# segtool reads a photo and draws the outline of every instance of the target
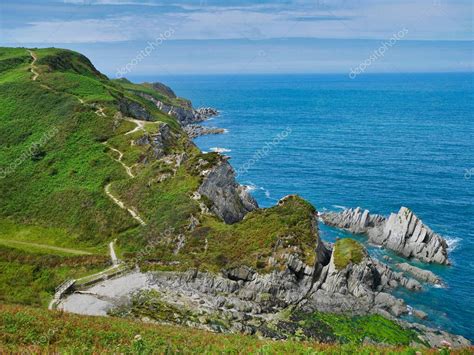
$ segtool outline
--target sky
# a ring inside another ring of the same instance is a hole
[[[77,50],[89,57],[99,70],[112,77],[153,75],[252,73],[344,73],[355,76],[364,73],[391,72],[420,72],[473,71],[473,0],[288,0],[284,1],[226,0],[190,0],[186,1],[128,0],[3,0],[0,4],[0,46],[59,47]]]

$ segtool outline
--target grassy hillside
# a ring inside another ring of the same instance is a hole
[[[254,210],[238,223],[228,225],[206,211],[212,202],[203,197],[199,202],[194,197],[204,178],[202,173],[223,162],[217,153],[203,154],[191,141],[174,118],[163,113],[142,95],[148,95],[167,104],[189,108],[190,102],[176,97],[165,88],[148,84],[134,84],[126,80],[110,80],[95,69],[87,58],[73,51],[51,48],[44,49],[0,48],[0,302],[46,307],[55,291],[55,287],[66,279],[83,277],[105,269],[110,263],[107,244],[115,240],[119,257],[144,269],[187,270],[191,268],[218,273],[223,269],[244,264],[264,273],[283,266],[286,254],[295,253],[308,264],[314,264],[317,235],[314,207],[295,195],[270,208]],[[149,353],[154,352],[254,352],[273,353],[354,352],[363,348],[329,346],[297,341],[277,342],[259,340],[248,336],[224,336],[189,329],[141,324],[126,320],[83,317],[34,309],[0,305],[0,352],[18,351],[119,352]],[[351,319],[320,314],[297,320],[304,332],[322,326],[336,339],[359,343],[366,337],[377,340],[378,335],[388,337],[392,344],[409,344],[414,336],[382,318]],[[358,246],[337,242],[340,267],[360,259]],[[362,351],[392,351],[368,347]],[[284,334],[299,339],[298,332]]]
[[[127,353],[140,354],[163,353],[220,353],[241,354],[342,354],[414,354],[418,351],[427,354],[439,353],[439,350],[422,350],[405,347],[378,347],[371,345],[331,345],[300,341],[298,339],[283,341],[262,340],[253,336],[216,334],[194,329],[172,326],[147,324],[114,318],[88,317],[56,312],[47,312],[32,308],[0,305],[0,352],[99,353]],[[469,354],[469,349],[452,353]]]
[[[226,225],[215,217],[202,214],[199,202],[191,198],[203,180],[201,172],[217,164],[221,159],[216,153],[202,154],[189,139],[175,119],[159,111],[143,94],[149,95],[170,105],[190,106],[189,102],[160,87],[156,89],[150,84],[134,84],[126,80],[110,80],[96,70],[87,58],[76,52],[53,48],[42,49],[0,48],[0,224],[0,243],[5,255],[15,255],[14,264],[1,264],[3,281],[0,290],[0,299],[27,304],[43,304],[60,280],[93,271],[105,262],[97,263],[97,257],[107,258],[107,243],[116,239],[122,257],[139,261],[143,267],[186,270],[191,266],[219,273],[223,266],[246,264],[265,272],[270,270],[264,261],[274,250],[274,246],[283,238],[287,242],[277,253],[283,254],[286,247],[297,246],[302,258],[310,263],[314,261],[313,207],[300,199],[266,210],[255,211],[240,223]],[[139,139],[148,139],[162,130],[165,124],[170,131],[163,149],[164,158],[158,158],[151,144],[135,144]],[[36,284],[42,297],[34,297],[33,292],[14,281],[19,277],[24,280],[42,279]],[[62,263],[40,263],[32,270],[33,261],[46,255],[55,255]],[[184,237],[184,247],[176,254],[176,242]],[[79,264],[82,259],[85,266],[72,268],[57,265]],[[198,227],[188,228],[193,219],[198,221]]]

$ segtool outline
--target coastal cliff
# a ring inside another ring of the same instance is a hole
[[[298,337],[326,342],[345,342],[348,336],[338,325],[339,321],[359,332],[353,342],[400,345],[439,346],[443,338],[456,347],[470,344],[464,338],[412,324],[408,325],[396,317],[409,313],[407,305],[389,292],[400,286],[416,293],[423,287],[421,283],[371,257],[362,245],[349,239],[339,240],[332,246],[321,239],[316,208],[299,196],[289,195],[270,208],[260,208],[247,190],[236,181],[235,173],[227,158],[215,153],[202,153],[184,128],[218,113],[213,108],[194,109],[189,101],[177,97],[171,89],[161,84],[135,84],[125,80],[108,80],[80,55],[73,52],[55,49],[2,51],[7,57],[0,96],[17,105],[8,111],[8,120],[2,121],[1,162],[12,162],[43,135],[54,129],[38,150],[7,171],[0,183],[2,223],[22,237],[36,233],[47,242],[21,239],[0,248],[5,268],[5,287],[0,289],[0,297],[9,302],[40,306],[49,303],[57,285],[73,285],[64,298],[58,300],[59,308],[69,312],[127,317],[149,322],[185,325],[215,331],[253,334],[278,339]],[[444,244],[412,214],[403,210],[401,216],[387,219],[358,212],[344,219],[343,227],[370,234],[372,230],[382,231],[380,242],[408,257],[426,256],[437,263],[442,261]],[[106,249],[111,255],[111,267],[103,269]],[[391,330],[389,339],[383,339],[384,330]],[[70,65],[52,65],[70,60]]]

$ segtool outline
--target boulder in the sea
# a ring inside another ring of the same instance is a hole
[[[447,251],[448,245],[446,241],[439,235],[435,233],[428,227],[411,211],[405,207],[401,207],[398,213],[392,213],[388,219],[378,215],[371,215],[368,210],[363,210],[359,208],[353,209],[347,209],[341,212],[330,212],[321,214],[321,219],[325,224],[347,230],[353,233],[360,233],[367,234],[370,242],[391,249],[408,258],[415,258],[425,262],[444,264],[449,264]]]

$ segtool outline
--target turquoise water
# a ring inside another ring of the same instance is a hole
[[[399,209],[401,205],[409,207],[428,225],[450,241],[452,267],[426,266],[441,276],[446,283],[445,289],[426,286],[423,292],[416,293],[397,290],[397,294],[405,299],[409,305],[426,311],[430,316],[429,325],[438,326],[474,339],[474,331],[471,323],[474,317],[474,89],[474,74],[398,74],[362,75],[353,80],[343,75],[203,76],[183,77],[149,77],[136,79],[161,81],[169,85],[181,96],[192,99],[194,106],[214,106],[223,113],[205,124],[226,128],[228,134],[200,137],[195,141],[203,151],[225,147],[234,167],[240,171],[239,182],[253,187],[253,193],[261,206],[271,206],[284,195],[296,193],[311,201],[319,211],[361,206],[377,213],[386,214]],[[322,238],[329,241],[346,234],[322,225]],[[371,254],[381,258],[387,252],[370,246]]]

